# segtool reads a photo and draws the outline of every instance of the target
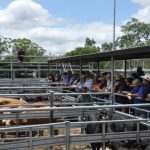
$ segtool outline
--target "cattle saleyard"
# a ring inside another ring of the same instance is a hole
[[[121,150],[121,147],[125,149],[130,142],[134,141],[135,144],[133,148],[143,149],[147,149],[149,146],[149,139],[150,135],[149,130],[149,119],[144,119],[136,117],[135,116],[117,111],[114,111],[116,115],[122,118],[118,118],[114,115],[110,117],[109,112],[106,108],[115,110],[115,108],[128,108],[139,107],[139,105],[109,105],[111,104],[110,100],[102,99],[97,100],[99,95],[104,93],[90,93],[93,101],[89,106],[80,106],[80,104],[76,102],[78,95],[83,93],[59,93],[57,88],[52,88],[53,90],[52,92],[50,88],[43,88],[46,89],[46,93],[34,93],[8,94],[1,94],[0,97],[16,97],[32,96],[36,97],[41,96],[48,97],[47,101],[43,101],[40,103],[31,102],[26,102],[26,100],[24,104],[18,104],[18,100],[19,102],[23,101],[17,99],[17,105],[14,100],[12,105],[7,102],[9,101],[1,103],[0,108],[1,106],[0,112],[1,114],[0,119],[1,121],[6,120],[14,124],[6,124],[10,126],[5,126],[2,122],[2,126],[0,129],[0,133],[4,133],[0,140],[0,149],[6,150],[10,149],[14,150],[21,149],[28,149],[41,148],[53,146],[63,146],[61,147],[67,150],[72,149],[72,145],[77,144],[79,145],[84,143],[88,145],[91,143],[100,142],[103,149],[107,146],[111,146],[111,149],[116,149],[116,144]],[[101,128],[100,133],[96,131],[95,133],[85,134],[84,129],[90,126],[91,123],[94,126],[98,124],[98,127]],[[100,120],[86,121],[90,118],[88,116],[95,114],[97,111],[101,112],[97,115],[101,115]],[[44,131],[43,135],[39,137],[39,134],[32,134],[38,131]],[[78,132],[73,133],[69,132],[73,129],[79,129]],[[11,132],[16,134],[12,138],[7,134]],[[130,128],[126,125],[132,126],[133,123],[134,130],[126,130]],[[58,130],[59,134],[54,134],[53,130]],[[53,123],[58,119],[63,122]],[[148,107],[148,104],[143,104],[143,107]],[[48,122],[42,122],[42,119],[46,119]],[[22,132],[27,134],[18,135]],[[121,128],[120,131],[116,130],[117,128]],[[63,130],[62,134],[60,134],[60,130]],[[87,147],[83,147],[83,149],[88,149]],[[143,110],[148,113],[148,110]],[[34,91],[37,90],[35,86]],[[30,88],[27,87],[29,92]],[[81,122],[78,121],[79,117]],[[41,120],[40,122],[35,122]],[[111,126],[113,128],[110,130]],[[26,87],[21,88],[25,89]],[[106,129],[109,127],[109,130]]]

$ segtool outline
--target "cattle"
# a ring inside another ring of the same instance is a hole
[[[55,122],[61,122],[62,120],[55,119],[51,120],[49,119],[51,118],[34,118],[30,119],[26,118],[28,119],[20,119],[16,120],[16,119],[7,120],[7,124],[8,126],[19,125],[30,125],[45,124],[52,122],[50,121]],[[36,102],[38,103],[32,103],[35,105],[31,105],[21,106],[17,108],[21,111],[22,108],[41,108],[43,113],[45,111],[48,112],[48,111],[44,109],[49,108],[49,106],[44,106],[45,103],[41,102]],[[43,130],[39,130],[39,135],[43,136]],[[28,113],[28,111],[23,111],[20,113]],[[31,111],[34,113],[38,112],[40,111]]]
[[[110,132],[124,132],[137,131],[137,123],[132,121],[130,122],[127,121],[123,122],[113,122],[109,123],[109,126]],[[133,149],[139,147],[138,150],[143,150],[139,148],[142,147],[142,142],[138,143],[137,140],[124,140],[122,141],[117,141],[111,142],[110,147],[113,150],[118,150],[129,149]],[[112,112],[111,110],[111,113],[108,113],[109,119],[112,120],[127,120],[131,119],[131,117],[124,114],[123,114],[116,112]],[[141,125],[140,126],[140,130],[145,130],[146,128],[145,126]]]
[[[0,97],[0,108],[3,109],[16,108],[19,106],[17,105],[22,105],[27,104],[27,102],[21,99],[20,100],[18,99],[12,98]],[[0,126],[2,126],[6,125],[6,121],[8,120],[0,120]],[[11,112],[2,112],[2,114],[8,114]]]
[[[110,124],[110,127],[113,132],[119,132],[132,131],[136,131],[137,129],[137,127],[136,122],[114,122]],[[122,115],[116,112],[113,113],[111,118],[113,119],[111,120],[124,120],[131,119],[131,117],[124,115]]]
[[[13,108],[18,107],[15,105],[20,105],[27,104],[27,102],[21,99],[20,100],[18,99],[12,98],[0,97],[0,102],[1,108]],[[3,107],[2,105],[12,105],[14,106],[10,106],[6,107],[8,106]]]
[[[13,98],[11,98],[3,97],[0,97],[0,108],[3,109],[15,108],[19,106],[16,105],[22,105],[27,104],[27,102],[23,100],[19,99],[21,100]],[[5,119],[1,120],[0,121],[0,126],[5,126],[6,125],[8,120],[3,120]],[[5,133],[3,132],[0,133],[1,134],[1,138],[5,137]],[[8,114],[11,112],[1,112],[1,114]]]
[[[102,123],[98,123],[94,124],[93,123],[91,124],[87,124],[86,128],[85,129],[85,133],[87,134],[102,133]],[[97,110],[97,111],[90,114],[88,118],[88,121],[101,121],[107,118],[104,117],[106,117],[104,112],[102,111]],[[100,150],[100,149],[102,146],[102,142],[93,142],[95,143],[91,143],[92,150]],[[105,132],[107,129],[107,124],[105,127]]]
[[[33,119],[19,119],[18,125],[28,125],[41,124],[45,124],[50,122],[50,119],[48,118],[35,118]],[[48,111],[44,109],[50,108],[48,107],[50,106],[45,106],[45,103],[41,102],[36,102],[38,103],[31,103],[35,105],[22,106],[18,107],[21,111],[22,108],[41,108],[43,113],[44,112],[46,111],[47,113]],[[11,123],[12,125],[16,125],[16,121],[12,120]],[[23,111],[22,113],[27,113],[27,111]],[[40,112],[38,111],[34,111],[33,113]],[[57,120],[53,119],[54,122],[57,122],[55,121]]]
[[[129,121],[123,122],[115,122],[115,120],[127,120],[132,119],[131,117],[125,114],[121,113],[111,110],[106,110],[107,109],[98,111],[95,112],[90,114],[88,120],[91,121],[96,121],[109,120],[113,120],[109,123],[106,123],[105,126],[105,132],[114,133],[112,132],[117,133],[124,132],[137,131],[137,123],[132,121],[128,122]],[[150,146],[144,143],[146,142],[134,140],[130,140],[126,139],[127,140],[113,141],[110,142],[106,141],[106,142],[111,150],[126,150],[130,149],[137,150],[144,150],[146,146],[147,147]],[[102,133],[102,125],[101,123],[97,124],[98,123],[94,124],[93,123],[91,124],[87,124],[86,128],[85,129],[85,133],[89,134]],[[92,149],[93,150],[99,150],[102,146],[102,142],[98,142],[96,143],[91,143]],[[140,124],[140,130],[146,130],[147,128],[143,125]],[[114,119],[114,123],[113,121]],[[147,141],[146,143],[148,143]]]

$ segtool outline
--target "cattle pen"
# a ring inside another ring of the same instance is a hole
[[[72,150],[72,144],[87,144],[95,142],[99,142],[102,143],[102,150],[106,149],[108,142],[125,141],[125,142],[132,141],[137,144],[135,150],[138,144],[141,145],[145,144],[145,150],[148,145],[150,138],[150,131],[149,133],[150,125],[150,111],[149,111],[150,103],[142,104],[118,104],[116,101],[116,97],[121,95],[111,92],[93,92],[91,91],[87,93],[71,92],[74,87],[70,87],[56,83],[48,83],[47,79],[13,79],[13,83],[11,79],[0,79],[0,97],[7,98],[23,99],[28,103],[24,104],[0,104],[0,123],[5,121],[11,123],[9,124],[1,125],[0,132],[1,136],[0,141],[0,150],[23,150],[39,148],[55,149],[55,146],[63,146],[62,149],[68,150]],[[85,65],[87,71],[87,63],[93,62],[96,67],[91,69],[101,71],[100,64],[103,61],[110,61],[110,68],[107,70],[111,71],[111,83],[113,84],[114,80],[113,77],[115,73],[115,61],[119,60],[124,60],[123,71],[125,77],[127,74],[127,62],[131,59],[141,59],[150,57],[150,47],[144,47],[140,48],[136,48],[125,50],[121,50],[113,52],[109,52],[62,58],[48,60],[48,65],[47,67],[48,73],[55,72],[62,72],[68,70],[82,72],[85,68],[82,66]],[[103,111],[108,112],[112,110],[123,119],[104,119],[92,121],[88,121],[88,116],[96,111],[103,112]],[[117,132],[111,132],[105,128],[111,124],[117,124],[132,123],[135,125],[136,130],[128,130]],[[88,124],[101,124],[102,128],[102,133],[96,133],[86,134],[84,130]],[[92,101],[85,104],[78,102],[78,97],[82,95],[89,95]],[[142,111],[146,114],[145,118],[131,114],[133,109]],[[71,133],[71,129],[80,129],[78,133]],[[128,113],[120,111],[120,107],[121,109],[128,108]],[[63,134],[55,134],[54,131],[58,131],[63,130]],[[38,118],[41,122],[36,124]],[[42,135],[38,134],[42,131]],[[36,123],[32,124],[32,121]],[[82,148],[86,150],[86,147]],[[27,122],[30,121],[30,124]],[[74,64],[76,64],[74,68]]]

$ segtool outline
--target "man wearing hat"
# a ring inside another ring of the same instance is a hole
[[[134,104],[144,103],[148,103],[148,101],[146,99],[148,94],[150,94],[150,74],[148,73],[147,73],[143,76],[140,77],[143,79],[143,86],[144,88],[142,92],[140,97],[134,99]],[[145,118],[145,113],[140,111],[137,111],[136,109],[135,114],[138,115],[143,115]]]
[[[130,86],[134,88],[129,92],[124,92],[125,95],[127,95],[128,99],[131,100],[131,103],[134,103],[134,98],[141,96],[142,96],[142,91],[143,93],[144,88],[140,80],[138,79],[134,79],[132,82],[132,84]]]
[[[113,88],[113,92],[116,93],[122,93],[122,91],[124,91],[128,90],[128,88],[127,84],[125,80],[122,76],[121,74],[117,74],[115,78],[115,83]]]
[[[124,78],[121,74],[117,74],[115,77],[115,83],[113,88],[113,92],[116,93],[121,94],[123,90],[124,91],[127,91],[128,89],[128,88],[127,84]],[[127,98],[116,94],[115,97],[115,102],[121,104],[129,104],[129,102]],[[123,112],[127,112],[127,109],[119,109],[117,110],[122,110]]]
[[[143,90],[139,96],[140,96],[138,100],[135,101],[135,103],[143,103],[148,102],[144,100],[146,99],[148,94],[150,94],[150,74],[146,73],[148,74],[146,74],[143,76],[141,76],[143,80]]]
[[[146,98],[149,93],[150,95],[150,74],[148,73],[147,73],[143,76],[140,77],[143,78],[143,79],[144,90],[142,94],[142,99],[145,99]]]

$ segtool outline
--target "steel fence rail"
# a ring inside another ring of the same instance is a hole
[[[138,130],[139,122],[141,122],[150,121],[150,119],[126,119],[124,120],[114,120],[100,121],[96,121],[88,122],[90,121],[82,122],[67,122],[69,121],[62,123],[54,123],[39,125],[34,125],[22,126],[6,128],[0,128],[0,132],[11,131],[17,130],[28,129],[30,133],[29,135],[31,135],[29,137],[23,140],[19,140],[19,138],[16,139],[16,142],[14,138],[13,141],[13,142],[0,143],[0,145],[2,148],[2,150],[15,149],[15,150],[26,149],[30,149],[40,147],[52,146],[57,145],[64,145],[66,149],[67,150],[69,150],[71,144],[80,143],[85,142],[83,143],[96,142],[103,142],[103,145],[106,140],[113,141],[119,140],[118,141],[124,140],[126,139],[131,140],[148,139],[150,135],[150,132],[144,131],[146,130],[142,131]],[[104,126],[109,123],[113,123],[111,122],[136,122],[137,124],[137,131],[124,132],[114,133],[105,132],[104,127],[102,133],[92,134],[89,135],[81,134],[70,135],[70,129],[77,125],[77,124],[81,126],[85,124],[91,124],[102,123]],[[57,125],[63,125],[65,130],[65,135],[63,136],[57,136],[51,137],[47,136],[39,137],[32,137],[32,132],[35,128],[39,128],[45,126],[54,126]]]
[[[147,104],[124,104],[120,105],[122,104],[114,105],[105,105],[97,106],[99,105],[93,106],[85,106],[69,107],[54,107],[44,108],[45,111],[51,110],[55,111],[53,110],[68,110],[73,109],[71,110],[82,109],[99,109],[114,108],[122,108],[137,107],[150,107],[150,103],[145,103]],[[42,108],[25,108],[17,109],[19,108],[15,108],[13,109],[0,109],[0,112],[6,112],[4,111],[9,112],[9,111],[12,112],[27,111],[41,111],[44,109]]]

